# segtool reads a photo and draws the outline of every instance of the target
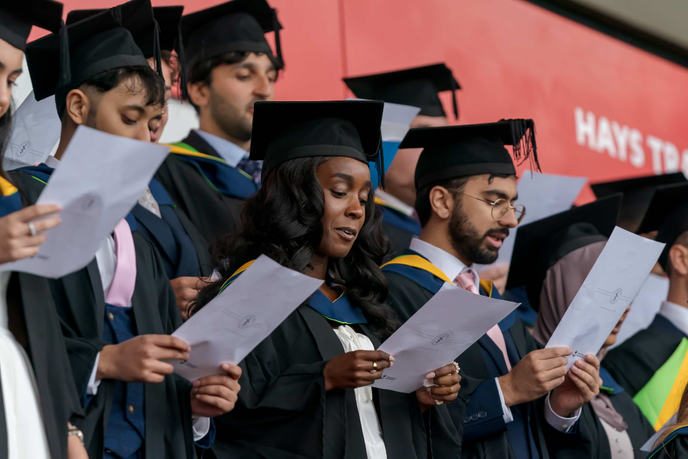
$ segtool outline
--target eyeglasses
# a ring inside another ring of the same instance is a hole
[[[517,205],[513,206],[505,199],[501,198],[494,201],[490,201],[463,193],[464,195],[486,203],[491,206],[491,216],[495,221],[499,221],[505,217],[509,210],[513,209],[518,223],[520,224],[526,213],[525,205]]]

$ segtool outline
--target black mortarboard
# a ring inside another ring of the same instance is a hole
[[[415,185],[418,190],[429,184],[461,177],[486,174],[516,175],[514,163],[504,145],[512,145],[514,159],[524,161],[530,158],[533,168],[539,170],[534,122],[532,120],[514,119],[485,124],[410,129],[399,148],[423,148],[415,170]]]
[[[58,2],[50,0],[0,0],[0,38],[16,48],[25,51],[28,37],[33,25],[56,33],[61,30],[63,5]]]
[[[535,311],[539,309],[541,288],[547,272],[550,268],[566,255],[578,249],[597,242],[606,241],[614,230],[622,198],[620,193],[583,205],[531,223],[518,228],[506,287],[507,290],[525,285],[529,300]]]
[[[187,69],[192,67],[196,62],[220,56],[227,53],[236,52],[244,52],[263,53],[267,55],[278,69],[283,67],[284,63],[282,55],[279,31],[282,27],[278,20],[276,11],[264,0],[233,0],[223,4],[183,16],[182,22],[182,30],[185,52],[187,59]],[[276,58],[263,34],[275,31]]]
[[[180,37],[180,27],[184,6],[162,6],[153,8],[153,14],[156,22],[159,28],[159,37],[160,49],[163,51],[173,51],[177,42]],[[134,35],[134,39],[146,58],[154,57],[155,52],[154,45],[155,40],[154,33],[154,28],[147,27],[137,31]],[[106,9],[87,9],[83,10],[73,10],[68,13],[67,17],[66,24],[70,25],[103,12]],[[120,7],[126,9],[128,4],[125,4]],[[129,28],[125,22],[124,26]]]
[[[666,271],[669,250],[679,236],[688,230],[688,183],[677,183],[669,185],[661,186],[655,189],[647,211],[637,232],[645,233],[658,230],[655,240],[666,244],[664,249],[658,261]]]
[[[273,102],[261,101],[255,102],[250,156],[251,160],[264,160],[262,172],[263,181],[274,167],[286,161],[298,158],[324,156],[341,156],[350,157],[366,163],[375,161],[379,175],[384,174],[381,164],[382,160],[380,127],[384,105],[383,101],[365,101],[352,100],[346,101],[290,102]],[[384,186],[383,177],[379,177],[380,183]]]
[[[593,192],[598,199],[619,192],[623,193],[623,198],[621,208],[617,225],[631,232],[636,232],[640,225],[650,204],[655,189],[659,186],[685,182],[686,178],[683,173],[673,173],[669,174],[646,176],[628,179],[613,181],[594,183],[590,185]]]
[[[148,67],[148,62],[132,36],[143,29],[155,27],[150,0],[134,0],[124,5],[107,10],[68,26],[68,43],[62,41],[55,33],[28,44],[26,56],[31,75],[36,99],[41,100],[55,93],[58,112],[61,116],[64,109],[65,97],[69,91],[78,87],[88,79],[105,72],[124,67]]]
[[[457,120],[459,118],[456,90],[462,89],[450,70],[445,63],[432,65],[378,74],[342,79],[347,85],[357,98],[380,100],[387,102],[413,106],[421,108],[420,115],[436,117],[442,117],[446,116],[438,95],[439,92],[452,90],[454,115]]]

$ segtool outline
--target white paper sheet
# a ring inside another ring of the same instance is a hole
[[[669,282],[668,278],[660,276],[654,274],[650,274],[635,299],[631,304],[631,309],[617,337],[617,341],[610,349],[614,348],[621,344],[636,333],[647,328],[651,324],[659,310],[663,301],[667,299],[669,288]]]
[[[666,426],[676,423],[677,413],[675,413],[665,424],[662,428],[661,428],[641,447],[641,451],[649,453],[653,451],[654,444],[655,444],[662,433],[663,433]]]
[[[60,214],[62,221],[61,225],[47,232],[47,240],[40,248],[37,256],[0,266],[0,270],[20,271],[52,278],[61,277],[84,267],[91,261],[103,239],[112,232],[117,223],[131,210],[148,185],[154,174],[168,154],[168,147],[107,134],[80,125],[61,159],[60,167],[53,173],[36,204],[59,204],[62,208]]]
[[[32,91],[14,113],[13,130],[3,160],[3,166],[8,170],[44,162],[58,142],[61,131],[61,122],[58,116],[55,104],[55,97],[51,96],[41,101],[36,101]]]
[[[187,342],[191,347],[189,361],[169,361],[175,368],[175,373],[191,381],[206,376],[221,373],[220,367],[222,363],[239,363],[295,310],[322,285],[323,281],[312,278],[282,266],[268,257],[261,255],[256,261],[219,295],[183,324],[173,335]]]
[[[524,171],[517,185],[519,197],[516,204],[523,204],[526,208],[526,214],[519,227],[570,209],[587,180],[585,177],[572,177]],[[477,271],[481,272],[490,267],[510,263],[516,237],[517,228],[510,231],[510,235],[505,239],[499,253],[498,260],[489,265],[477,265]]]
[[[576,360],[584,358],[586,354],[597,354],[627,307],[633,300],[642,286],[661,253],[664,245],[616,227],[604,248],[547,344],[547,348],[562,346],[568,346],[574,351],[573,355],[568,357],[568,369]]]
[[[395,357],[394,365],[384,370],[383,376],[374,383],[373,387],[407,393],[414,391],[422,386],[428,373],[449,363],[459,356],[491,328],[517,308],[519,304],[474,294],[447,283],[418,311],[378,348]]]

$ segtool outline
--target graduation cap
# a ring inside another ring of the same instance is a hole
[[[184,6],[169,6],[153,7],[153,14],[155,21],[155,27],[146,26],[140,27],[130,23],[130,19],[136,19],[135,9],[141,6],[135,1],[115,7],[123,11],[119,13],[123,18],[129,19],[123,25],[131,31],[135,41],[146,59],[155,58],[157,69],[161,69],[160,56],[156,55],[156,50],[173,52],[176,48],[179,57],[178,66],[184,61],[184,52],[182,44],[181,27],[181,22]],[[84,10],[73,10],[68,13],[66,24],[70,25],[106,11],[105,9],[86,9]],[[180,71],[181,81],[180,88],[185,99],[187,89],[184,70]],[[161,70],[158,71],[162,75]]]
[[[380,100],[392,103],[415,106],[421,108],[420,115],[436,117],[446,117],[445,113],[438,95],[439,92],[452,90],[454,115],[457,120],[459,116],[456,93],[461,87],[453,75],[452,70],[443,63],[378,74],[342,79],[357,98]]]
[[[266,0],[233,0],[216,6],[184,16],[182,20],[182,32],[186,57],[188,58],[187,67],[191,68],[195,63],[233,52],[249,52],[266,54],[278,70],[284,66],[279,32],[282,27],[277,17],[276,10],[270,7]],[[263,34],[275,31],[276,58]]]
[[[155,27],[150,0],[134,0],[124,5],[107,10],[77,22],[67,27],[68,39],[52,34],[30,43],[27,47],[26,55],[33,84],[36,100],[41,100],[55,93],[58,112],[61,116],[65,107],[65,99],[68,92],[78,87],[88,79],[105,72],[123,67],[148,67],[148,63],[143,53],[134,40],[133,34],[138,34],[142,29]]]
[[[159,45],[161,51],[174,51],[177,41],[180,41],[181,31],[180,25],[184,7],[182,6],[162,6],[160,7],[153,7],[153,15],[159,29]],[[154,57],[155,52],[154,45],[155,40],[154,33],[154,29],[149,27],[146,27],[135,30],[134,39],[146,58]],[[84,10],[73,10],[68,13],[67,17],[66,24],[70,25],[98,14],[102,13],[106,9],[86,9]],[[128,3],[114,8],[129,9]],[[123,26],[129,28],[127,23]]]
[[[62,15],[63,7],[62,3],[50,0],[29,0],[25,1],[15,0],[0,0],[0,38],[21,51],[25,51],[28,37],[34,25],[55,33],[59,32],[62,24]]]
[[[593,192],[598,199],[619,192],[623,193],[623,198],[619,217],[618,226],[632,232],[637,231],[649,206],[655,189],[659,186],[672,184],[686,182],[686,176],[682,173],[672,173],[670,174],[646,176],[622,180],[594,183],[590,185]]]
[[[606,241],[613,232],[623,196],[619,193],[582,206],[536,221],[518,228],[506,288],[508,290],[525,285],[529,300],[535,311],[539,309],[541,289],[548,270],[566,255],[578,249],[597,242]]]
[[[655,241],[667,244],[659,258],[659,262],[666,271],[668,260],[668,252],[678,237],[688,229],[688,183],[678,183],[670,185],[660,186],[655,189],[648,209],[637,232],[643,233],[658,231]]]
[[[274,102],[260,101],[255,103],[250,154],[250,160],[264,160],[262,175],[263,180],[278,165],[286,161],[299,158],[324,156],[331,157],[350,157],[366,163],[375,161],[380,182],[384,188],[380,128],[384,105],[383,101],[368,101],[350,100],[345,101],[291,102]]]
[[[441,127],[417,128],[410,130],[398,148],[423,148],[415,170],[415,183],[417,191],[429,184],[462,177],[485,174],[516,175],[514,163],[504,145],[512,145],[514,159],[524,161],[530,158],[532,169],[540,170],[537,154],[534,121],[527,119],[512,119],[494,123]]]

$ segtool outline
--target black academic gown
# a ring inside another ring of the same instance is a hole
[[[647,458],[658,459],[688,459],[688,427],[683,427],[669,434],[660,446],[654,450]]]
[[[615,380],[628,391],[629,395],[633,397],[646,385],[655,373],[669,358],[686,335],[677,328],[667,319],[658,314],[649,327],[638,332],[619,346],[611,350],[604,359],[604,365]]]
[[[366,453],[364,440],[353,389],[325,391],[324,367],[329,360],[344,353],[344,349],[327,319],[308,306],[302,305],[240,363],[243,372],[240,382],[242,388],[233,411],[215,419],[217,435],[209,456],[220,459],[251,458],[278,459],[340,459],[365,459]],[[372,389],[389,459],[416,459],[428,457],[426,431],[415,393],[408,394]],[[364,325],[359,327],[378,348],[380,341]]]
[[[206,240],[212,244],[219,237],[237,232],[240,227],[240,215],[245,199],[220,193],[210,185],[205,177],[191,164],[170,153],[154,177],[162,184],[175,204],[184,212]],[[182,141],[199,152],[219,158],[220,156],[209,144],[192,130],[188,137]]]
[[[74,423],[84,432],[86,446],[90,459],[99,459],[103,457],[105,427],[110,414],[115,380],[103,380],[95,396],[86,403],[87,386],[97,355],[106,344],[103,340],[103,332],[105,317],[105,300],[96,259],[84,268],[62,278],[49,281],[51,292],[56,305],[68,354],[74,381],[85,412],[85,418]],[[144,387],[146,420],[145,443],[145,458],[184,459],[195,457],[190,408],[190,382],[169,374],[160,384],[146,383]],[[132,303],[138,334],[170,334],[183,323],[176,305],[174,294],[159,255],[153,246],[140,234],[134,231],[133,236],[136,254],[137,274]],[[17,171],[12,174],[13,181],[20,184],[30,202],[35,202],[44,185],[26,173]]]
[[[47,279],[29,274],[16,272],[11,275],[7,295],[9,327],[15,338],[24,348],[30,358],[38,390],[39,405],[41,410],[51,456],[54,459],[67,459],[67,425],[69,421],[76,425],[82,417],[78,394],[72,376],[66,346],[61,332],[59,319],[51,295]],[[7,457],[7,439],[2,394],[0,389],[0,457]],[[30,431],[23,435],[31,435]]]
[[[456,360],[461,369],[462,381],[458,399],[449,404],[448,408],[457,430],[463,435],[462,458],[509,458],[518,459],[511,444],[503,418],[502,406],[493,379],[507,371],[502,352],[485,334]],[[524,424],[529,423],[532,439],[527,439],[538,452],[541,459],[559,457],[560,451],[589,440],[581,434],[580,425],[574,426],[573,433],[562,433],[551,427],[544,418],[544,396],[539,400],[510,408],[516,417],[516,410],[520,410]],[[406,267],[396,272],[382,269],[389,283],[388,303],[393,306],[401,321],[405,321],[431,299],[441,286],[443,282],[425,271],[423,276],[430,282],[437,282],[437,288],[428,288],[401,273],[406,271]],[[530,334],[514,312],[499,324],[504,333],[512,366],[528,353],[541,347]],[[492,374],[498,366],[500,374]],[[597,452],[593,452],[590,457],[597,457]],[[481,294],[487,293],[481,287]]]

